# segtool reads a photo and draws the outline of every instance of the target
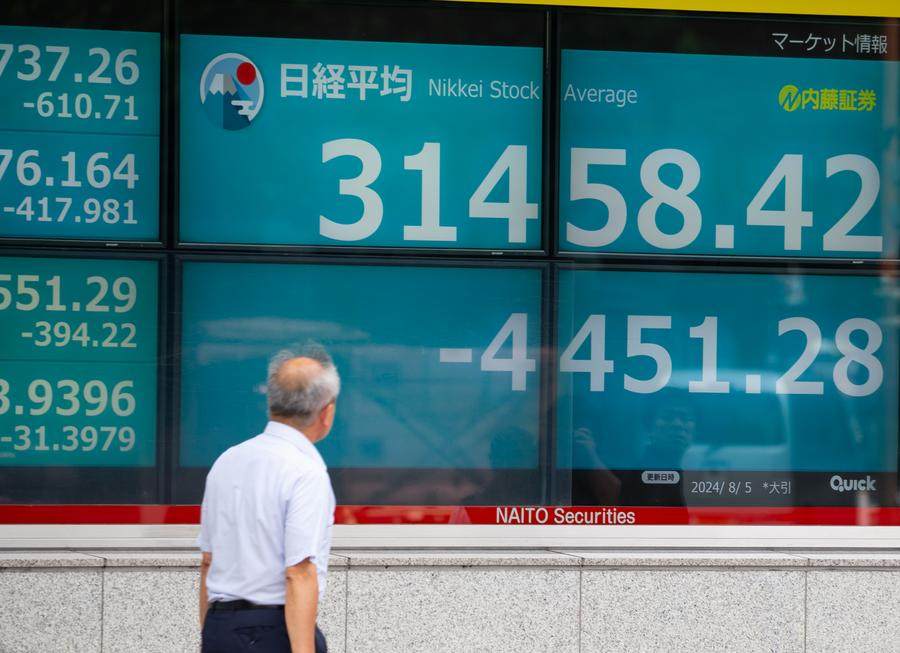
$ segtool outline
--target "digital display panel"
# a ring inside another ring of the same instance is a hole
[[[897,31],[878,23],[851,24],[709,19],[571,15],[563,17],[560,92],[560,251],[577,252],[870,259],[897,257],[900,210],[896,192],[898,173],[898,90]]]
[[[540,21],[532,21],[535,46],[400,41],[381,18],[369,33],[382,34],[391,41],[283,38],[183,33],[180,37],[180,240],[190,243],[232,243],[277,245],[516,250],[541,249],[541,210],[543,60]],[[346,17],[349,26],[372,11],[357,6]],[[406,32],[417,18],[413,9],[405,18]]]
[[[161,64],[160,34],[149,32],[0,25],[0,159],[0,238],[154,241],[159,237],[160,72]]]
[[[78,516],[107,523],[191,522],[210,465],[225,449],[262,431],[266,420],[266,364],[277,352],[318,342],[333,354],[344,383],[333,433],[319,445],[337,493],[337,523],[611,524],[900,524],[898,484],[898,312],[900,87],[898,25],[893,21],[429,3],[379,4],[158,0],[86,5],[75,0],[13,0],[0,5],[0,244],[0,488],[0,523],[68,517],[72,504],[96,504]]]
[[[156,261],[2,257],[0,265],[0,465],[7,467],[126,467],[154,466],[156,459],[158,325],[158,273]]]
[[[573,473],[573,500],[580,503],[634,505],[661,503],[667,505],[839,505],[857,502],[861,483],[871,503],[893,505],[898,463],[898,326],[900,291],[895,277],[810,274],[757,274],[690,272],[652,272],[564,269],[559,272],[558,462]],[[615,482],[600,482],[611,474]]]
[[[180,466],[207,468],[223,450],[262,431],[266,417],[265,381],[268,359],[281,350],[300,347],[312,340],[327,347],[344,379],[334,430],[319,447],[334,476],[339,502],[428,504],[486,500],[524,501],[538,499],[541,486],[537,471],[539,458],[541,303],[542,273],[540,268],[427,267],[403,265],[343,265],[255,263],[184,262],[183,285]]]

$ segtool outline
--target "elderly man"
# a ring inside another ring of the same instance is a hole
[[[200,595],[200,613],[203,653],[262,652],[324,653],[328,647],[316,624],[318,601],[324,591],[331,540],[335,501],[327,469],[314,444],[327,436],[333,424],[341,379],[325,350],[316,349],[299,356],[283,351],[269,365],[268,390],[269,423],[261,434],[227,450],[219,457],[208,474],[202,508],[199,545],[203,553]]]

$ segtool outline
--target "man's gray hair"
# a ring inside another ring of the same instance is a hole
[[[275,416],[299,420],[302,425],[310,425],[326,406],[336,400],[340,392],[340,378],[332,359],[322,345],[308,345],[296,350],[281,350],[270,361],[268,371],[267,394],[269,413]],[[300,357],[308,358],[318,362],[322,368],[309,375],[298,378],[282,374],[282,368],[288,361]]]

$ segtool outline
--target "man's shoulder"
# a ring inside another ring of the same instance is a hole
[[[309,470],[320,470],[328,474],[321,458],[312,457],[285,440],[262,433],[237,444],[229,448],[221,454],[212,467],[238,465],[260,458],[272,461],[276,466],[304,471]]]
[[[257,435],[232,446],[228,448],[217,457],[210,469],[211,475],[219,469],[233,465],[245,460],[258,450],[259,445],[257,441],[261,436]]]
[[[305,453],[298,450],[294,447],[289,445],[282,451],[283,457],[280,459],[286,463],[286,467],[285,471],[292,477],[323,476],[328,477],[327,469],[322,462],[311,457]]]
[[[244,470],[252,467],[259,471],[261,465],[266,469],[266,473],[291,485],[297,482],[320,482],[331,483],[327,467],[317,451],[313,455],[285,439],[262,433],[226,449],[216,460],[208,473],[208,479],[233,479],[242,475]]]
[[[247,447],[250,442],[256,438],[254,437],[229,447],[219,455],[214,464],[214,465],[227,460]]]

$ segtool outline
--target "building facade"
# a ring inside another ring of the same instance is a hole
[[[266,364],[275,353],[317,343],[331,351],[344,381],[334,432],[320,445],[338,497],[332,574],[320,619],[334,651],[898,651],[900,590],[898,456],[900,195],[900,9],[881,3],[596,2],[591,6],[533,4],[137,0],[130,3],[12,0],[0,6],[0,590],[14,616],[0,625],[0,651],[196,651],[197,524],[206,471],[221,452],[264,428]]]

